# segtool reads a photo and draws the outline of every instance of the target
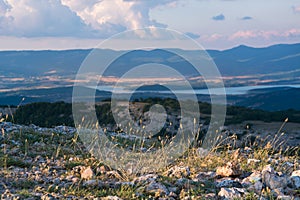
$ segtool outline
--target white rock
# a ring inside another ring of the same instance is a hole
[[[242,184],[237,181],[228,179],[224,179],[226,180],[222,180],[218,182],[217,181],[216,187],[223,188],[239,187],[241,188],[242,186]]]
[[[189,167],[175,166],[171,168],[167,171],[167,175],[170,177],[174,177],[178,178],[187,177],[190,175],[190,171]]]
[[[269,172],[270,173],[274,173],[274,170],[272,166],[270,165],[268,165],[264,167],[262,171],[262,173]]]
[[[277,200],[291,200],[294,199],[290,196],[285,195],[281,195],[277,197]]]
[[[156,174],[146,174],[148,175],[143,175],[139,177],[136,177],[133,181],[133,183],[136,183],[134,184],[138,183],[142,182],[142,183],[155,181],[158,177]]]
[[[108,197],[103,197],[100,199],[105,200],[122,200],[122,199],[116,196],[106,196]]]
[[[89,179],[93,178],[94,174],[93,171],[90,166],[89,167],[82,169],[81,174],[81,178],[84,179]]]
[[[263,181],[266,185],[268,187],[271,189],[283,188],[287,188],[286,187],[288,183],[287,177],[283,176],[278,176],[278,175],[267,172],[268,173],[263,174]]]
[[[243,179],[242,183],[247,183],[245,184],[254,183],[261,180],[262,178],[262,174],[260,172],[256,171],[255,171],[248,177]]]
[[[236,188],[221,188],[220,193],[219,191],[218,196],[222,197],[229,200],[232,200],[236,198],[240,198],[243,196],[241,195],[245,193],[246,192],[242,189]]]
[[[291,173],[293,174],[290,176],[296,176],[300,177],[300,170],[297,170]]]
[[[290,179],[293,185],[296,189],[299,189],[300,187],[300,176],[291,176]]]
[[[279,175],[275,173],[274,169],[269,165],[262,170],[262,179],[266,186],[273,190],[276,189],[282,188],[286,188],[288,184],[288,179],[285,175],[279,176]]]
[[[247,162],[247,164],[256,163],[260,163],[261,161],[257,159],[248,159]]]
[[[169,191],[166,186],[160,183],[156,182],[154,182],[154,181],[150,183],[146,188],[146,192],[153,193],[157,193],[157,192],[161,195],[168,195],[169,193]]]

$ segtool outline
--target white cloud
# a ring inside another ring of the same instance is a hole
[[[92,29],[85,24],[84,23],[79,16],[78,16],[67,7],[61,4],[60,0],[38,0],[40,1],[32,0],[0,0],[0,9],[3,11],[0,17],[0,34],[3,35],[30,37],[43,36],[81,36],[87,34],[93,35]]]
[[[0,35],[23,37],[51,37],[55,36],[64,37],[84,37],[88,38],[95,37],[107,37],[127,29],[135,29],[152,26],[163,27],[167,26],[149,18],[149,13],[151,9],[161,6],[174,6],[178,0],[153,0],[149,1],[141,0],[81,0],[83,1],[75,0],[0,0]]]
[[[233,34],[229,37],[229,40],[244,39],[253,39],[258,38],[267,39],[281,38],[285,38],[300,37],[300,29],[291,29],[289,30],[283,31],[283,32],[271,30],[272,31],[259,31],[253,30],[239,31]]]
[[[122,26],[125,29],[136,29],[153,26],[160,27],[166,27],[166,25],[162,24],[150,19],[149,13],[151,9],[161,6],[173,6],[179,0],[153,0],[149,1],[141,0],[143,1],[133,0],[105,0],[101,1],[93,0],[85,1],[85,3],[79,3],[78,0],[62,0],[62,3],[67,6],[79,15],[86,23],[90,25],[95,29],[103,31],[107,30],[107,25],[109,24],[121,28],[115,32],[120,32]]]

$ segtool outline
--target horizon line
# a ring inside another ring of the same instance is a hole
[[[55,52],[64,51],[73,51],[78,50],[86,51],[96,49],[103,50],[122,51],[129,51],[129,49],[123,49],[103,48],[73,48],[59,49],[51,48],[53,49],[48,48],[50,49],[44,48],[46,49],[4,49],[0,49],[0,52],[15,52],[30,51],[34,52],[43,51],[57,51]],[[258,46],[254,46],[241,43],[242,44],[232,46],[232,47],[220,49],[214,48],[205,48],[201,50],[210,51],[225,51],[235,49],[240,47],[244,47],[256,49],[260,49],[269,48],[274,46],[285,45],[300,45],[300,42],[296,42],[298,43],[279,43],[267,45]],[[167,49],[176,49],[188,51],[198,51],[194,49],[189,49],[173,48],[164,48]],[[160,48],[153,48],[152,50],[158,49],[162,49]],[[133,49],[136,50],[140,50],[138,49]]]

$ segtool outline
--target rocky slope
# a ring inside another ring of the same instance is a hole
[[[238,149],[215,150],[208,152],[200,148],[191,150],[182,157],[166,168],[160,171],[146,174],[135,174],[111,168],[87,153],[74,128],[62,126],[51,128],[41,128],[33,125],[25,126],[2,122],[0,126],[1,131],[0,142],[1,149],[0,154],[0,189],[1,199],[138,199],[300,199],[300,168],[298,155],[286,155],[280,152],[274,152],[270,146],[249,146]]]

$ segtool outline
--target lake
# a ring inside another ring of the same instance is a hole
[[[259,89],[263,89],[278,88],[283,87],[300,88],[300,85],[258,85],[254,86],[247,86],[233,87],[229,87],[225,88],[226,94],[229,95],[241,95],[246,94],[251,90]],[[219,95],[224,93],[224,88],[213,88],[209,90],[207,89],[183,90],[176,90],[172,93],[190,94],[195,93],[195,94],[204,95],[210,95],[208,94],[215,95]],[[97,89],[103,91],[107,91],[111,92],[113,91],[117,93],[129,93],[131,92],[122,88],[115,88],[112,86],[98,86]],[[151,90],[144,91],[140,90],[139,93],[144,93],[142,92],[148,93],[153,92],[163,94],[170,94],[170,91],[159,91],[155,90],[151,91]]]

